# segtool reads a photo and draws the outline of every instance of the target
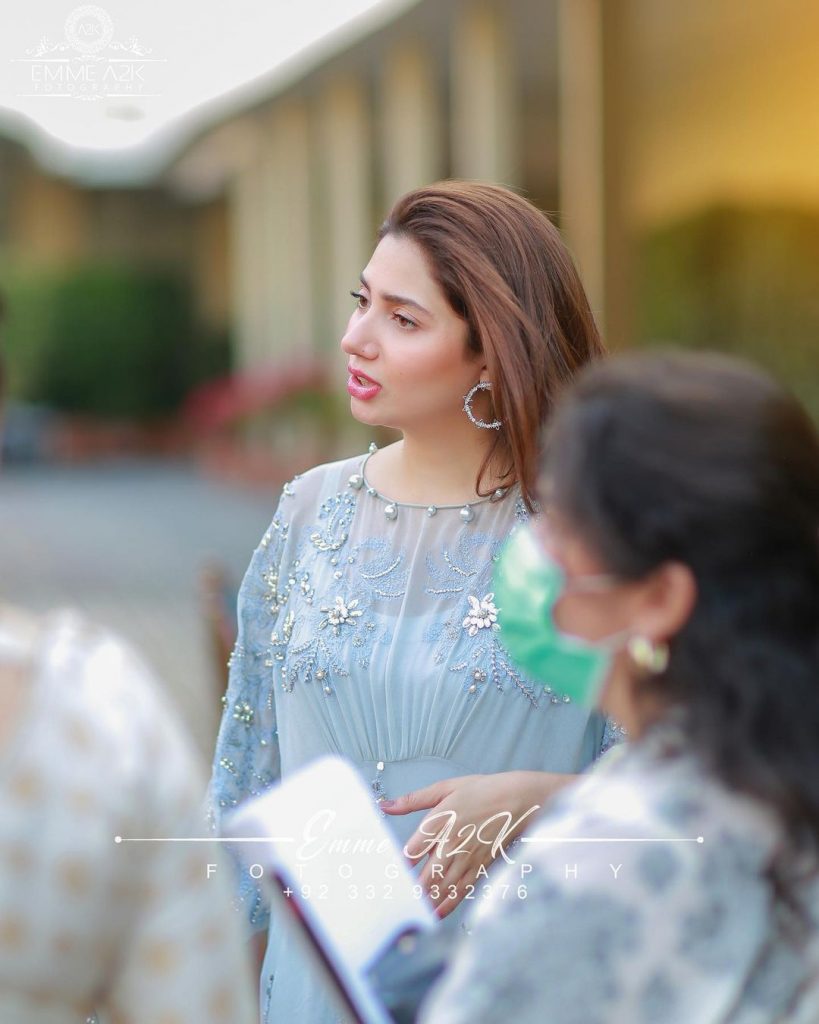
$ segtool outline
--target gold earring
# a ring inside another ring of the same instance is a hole
[[[634,635],[628,639],[627,650],[629,655],[636,666],[651,675],[658,675],[665,671],[668,665],[669,657],[669,649],[667,644],[663,642],[656,643],[644,636]]]

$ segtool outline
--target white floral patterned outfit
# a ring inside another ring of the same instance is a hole
[[[221,861],[221,853],[211,845],[173,841],[202,835],[203,772],[178,719],[142,662],[118,638],[70,613],[57,613],[39,622],[34,663],[25,680],[26,701],[0,753],[0,1020],[5,1024],[82,1024],[98,1011],[104,1024],[248,1024],[256,1017],[253,983],[240,922],[230,912],[231,890],[218,871],[208,880],[207,863]],[[114,842],[116,837],[164,840],[160,842]]]
[[[528,517],[518,492],[474,506],[474,519],[464,522],[457,509],[399,508],[395,519],[386,519],[384,500],[349,482],[362,470],[363,456],[317,467],[286,485],[274,518],[253,557],[239,594],[239,633],[214,762],[211,799],[215,817],[321,755],[335,753],[348,757],[371,787],[375,798],[393,797],[458,775],[522,769],[575,773],[590,764],[612,737],[603,720],[548,687],[536,686],[513,667],[502,646],[503,611],[494,606],[491,578],[500,547],[515,523]],[[309,966],[287,943],[255,885],[245,876],[241,891],[253,927],[269,929],[268,949],[261,980],[262,1020],[321,1023],[335,1019]],[[422,813],[388,819],[402,843],[414,832]],[[443,924],[456,929],[463,913],[459,909]]]

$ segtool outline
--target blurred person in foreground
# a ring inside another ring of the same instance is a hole
[[[115,637],[67,611],[38,617],[4,603],[0,600],[0,1020],[5,1024],[77,1024],[98,1011],[103,1022],[135,1024],[246,1024],[256,1018],[256,1005],[236,914],[230,913],[230,898],[218,878],[208,879],[207,862],[220,858],[213,848],[176,842],[116,842],[115,837],[170,840],[199,835],[204,784],[184,731],[142,662]]]
[[[523,669],[595,704],[624,724],[632,740],[556,796],[514,863],[491,877],[492,892],[473,915],[471,932],[421,1011],[423,1024],[514,1021],[518,1024],[762,1024],[819,1022],[819,437],[805,411],[769,377],[741,362],[707,355],[658,354],[616,359],[582,373],[550,428],[541,487],[547,515],[513,535],[497,569],[496,592],[505,645]]]

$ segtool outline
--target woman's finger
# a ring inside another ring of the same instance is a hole
[[[400,815],[434,807],[447,797],[452,792],[451,780],[443,780],[420,789],[403,794],[395,798],[378,802],[380,809],[389,814]]]

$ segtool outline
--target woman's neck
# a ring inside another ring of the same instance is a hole
[[[633,680],[626,678],[612,679],[602,694],[600,705],[603,713],[623,728],[632,740],[640,738],[656,724],[662,721],[671,709],[667,701],[640,691]]]
[[[443,505],[464,503],[475,499],[478,474],[491,444],[491,438],[463,435],[452,437],[443,436],[435,437],[406,433],[401,440],[379,451],[369,459],[366,473],[368,482],[383,494],[400,502]],[[488,491],[504,483],[494,475],[491,469],[482,482],[482,490]]]

